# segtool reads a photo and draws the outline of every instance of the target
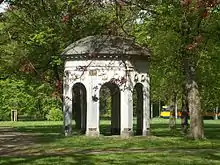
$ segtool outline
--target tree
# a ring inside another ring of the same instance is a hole
[[[62,66],[62,62],[60,59],[60,54],[66,46],[79,39],[89,35],[102,34],[108,34],[111,28],[113,20],[115,19],[112,13],[112,7],[107,7],[97,6],[97,3],[84,1],[52,1],[46,0],[38,2],[33,0],[26,1],[10,0],[8,1],[10,7],[5,14],[4,27],[2,30],[6,38],[5,40],[11,45],[12,42],[18,45],[14,47],[22,51],[20,55],[14,54],[13,56],[17,55],[19,59],[16,59],[19,63],[20,70],[31,74],[38,77],[44,81],[48,81],[52,84],[55,85],[57,81],[61,81]]]
[[[213,20],[219,20],[219,11],[217,13],[219,1],[213,1],[209,0],[203,1],[190,0],[190,1],[185,0],[183,1],[159,1],[155,2],[153,8],[156,13],[148,13],[143,24],[138,26],[136,32],[139,36],[139,42],[146,43],[150,43],[153,50],[153,55],[152,59],[153,63],[153,75],[157,78],[153,80],[157,85],[157,83],[162,75],[165,83],[170,86],[167,90],[177,90],[182,92],[186,91],[188,106],[190,113],[190,129],[191,137],[195,139],[200,139],[204,137],[203,122],[202,117],[201,102],[200,98],[203,90],[211,94],[206,90],[210,89],[204,86],[207,81],[211,78],[213,79],[216,72],[212,72],[217,65],[217,60],[219,63],[219,58],[216,58],[218,51],[216,51],[218,41],[216,40],[216,36],[210,35],[217,29],[219,29],[218,22]],[[207,63],[213,65],[212,67],[205,72],[203,69],[207,67]],[[204,59],[211,59],[215,57],[215,62],[209,60],[207,61]],[[206,50],[213,50],[214,47],[216,52]],[[215,32],[216,35],[219,32]],[[204,74],[207,76],[204,78]],[[162,85],[160,81],[159,85]]]
[[[101,3],[85,1],[60,1],[62,0],[54,1],[49,0],[37,1],[31,0],[27,1],[13,0],[7,0],[9,7],[6,12],[0,17],[0,73],[1,71],[0,79],[4,85],[4,89],[11,88],[4,84],[9,81],[13,81],[13,83],[16,87],[16,80],[24,81],[28,86],[37,88],[44,84],[45,84],[50,92],[44,91],[47,96],[52,99],[55,98],[60,101],[57,97],[58,96],[62,97],[62,84],[63,64],[60,55],[63,50],[66,46],[79,39],[89,35],[104,34],[109,34],[112,29],[112,23],[115,18],[113,11],[113,7],[110,5],[103,7]],[[38,97],[35,92],[31,92],[28,98],[35,99],[42,96],[40,92]],[[38,105],[45,106],[51,102],[48,102],[40,100]],[[56,103],[58,102],[53,102],[54,108],[57,108]],[[34,109],[34,105],[29,107]],[[49,109],[47,109],[48,114]]]

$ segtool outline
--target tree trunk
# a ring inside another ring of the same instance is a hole
[[[169,124],[169,128],[170,128],[172,132],[174,132],[176,127],[177,112],[177,94],[175,91],[173,94],[172,102],[170,107],[170,111]]]
[[[201,112],[201,105],[199,92],[198,85],[196,81],[195,67],[193,66],[195,66],[192,61],[192,59],[191,58],[191,62],[188,58],[185,62],[185,70],[186,82],[187,98],[188,106],[190,114],[190,136],[194,139],[203,139],[204,137],[204,133],[203,120]]]
[[[216,107],[215,111],[215,115],[214,119],[217,120],[218,120],[218,107]]]
[[[174,105],[175,119],[179,118],[178,117],[178,103],[177,94],[178,93],[174,92],[173,105]]]
[[[201,109],[201,105],[200,100],[198,87],[196,82],[195,81],[191,81],[193,82],[187,84],[188,88],[188,100],[190,116],[190,131],[192,138],[196,139],[200,139],[204,138],[203,117],[202,119]]]

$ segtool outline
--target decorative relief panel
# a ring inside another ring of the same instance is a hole
[[[89,76],[97,76],[97,70],[95,69],[91,70],[89,70]]]

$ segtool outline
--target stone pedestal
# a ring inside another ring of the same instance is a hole
[[[98,137],[100,135],[99,130],[98,132],[96,128],[88,128],[88,130],[86,132],[86,136],[94,137]]]
[[[150,136],[150,129],[146,129],[148,130],[143,130],[143,134],[141,135],[146,136]]]
[[[64,92],[64,108],[63,106],[64,113],[63,111],[64,115],[64,135],[66,136],[70,136],[72,133],[72,91],[70,86],[68,85],[66,85]]]
[[[121,136],[124,137],[128,137],[132,135],[133,134],[132,130],[133,124],[133,105],[132,92],[129,87],[129,84],[126,85],[128,86],[122,86],[121,93],[121,125]]]
[[[90,83],[86,86],[88,86],[87,99],[87,116],[86,135],[89,136],[99,136],[99,103],[99,92],[100,88],[98,86],[97,88],[98,78],[95,74],[92,75],[90,75],[89,80]]]
[[[149,89],[149,85],[148,81],[150,80],[146,81],[146,82],[143,87],[143,136],[147,136],[150,135],[150,100]]]
[[[123,128],[125,129],[121,131],[121,137],[123,138],[127,138],[133,135],[133,132],[131,128]]]
[[[68,125],[64,126],[64,135],[67,136],[71,136],[72,134],[72,129],[71,125]]]

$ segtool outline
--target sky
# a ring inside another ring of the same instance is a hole
[[[0,13],[4,12],[7,7],[7,4],[6,3],[2,3],[0,6]]]

